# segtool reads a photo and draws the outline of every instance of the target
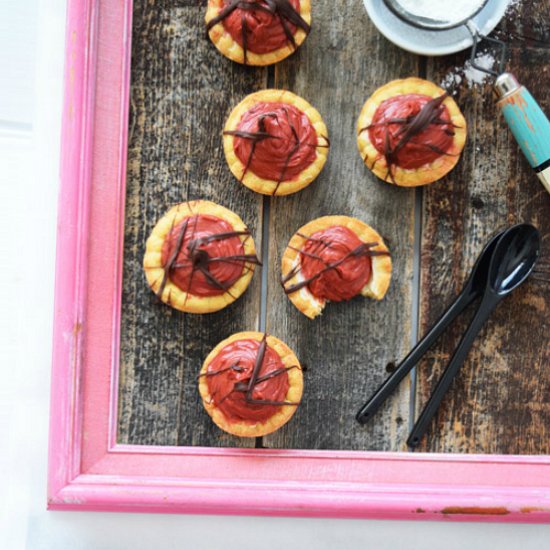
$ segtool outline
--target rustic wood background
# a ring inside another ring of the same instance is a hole
[[[134,0],[131,112],[127,188],[120,384],[119,441],[138,444],[230,446],[260,445],[284,448],[402,450],[411,425],[451,355],[470,315],[457,323],[366,427],[354,422],[355,412],[410,348],[417,331],[424,332],[456,294],[487,237],[502,226],[521,221],[533,222],[543,232],[543,255],[534,275],[519,291],[501,305],[481,335],[444,402],[422,451],[550,454],[550,226],[550,199],[522,156],[495,107],[489,82],[471,89],[465,80],[453,92],[469,123],[468,144],[458,167],[441,182],[414,191],[381,183],[363,165],[355,145],[355,122],[363,102],[377,87],[391,79],[417,75],[440,83],[448,72],[463,65],[469,53],[426,60],[398,49],[380,35],[369,21],[361,0],[343,1],[335,11],[333,0],[313,0],[313,31],[297,54],[270,69],[239,66],[221,56],[207,38],[203,22],[205,3],[194,0]],[[158,218],[175,202],[199,198],[211,199],[237,211],[251,228],[265,264],[263,278],[259,269],[244,297],[224,311],[206,316],[184,315],[158,302],[146,285],[141,266],[146,238]],[[297,195],[276,198],[260,197],[237,183],[226,166],[221,145],[221,129],[230,110],[245,94],[271,86],[290,89],[309,100],[324,116],[332,143],[327,165],[318,180]],[[235,331],[265,328],[288,343],[306,367],[304,399],[294,418],[277,433],[257,441],[240,440],[219,432],[204,412],[197,392],[197,376],[202,360],[216,343]],[[393,253],[394,275],[390,292],[382,303],[359,298],[343,304],[330,304],[321,318],[310,322],[291,305],[279,285],[280,256],[294,230],[316,216],[340,213],[359,217],[381,231]],[[550,0],[520,3],[496,30],[511,43],[508,66],[550,113]],[[263,285],[268,300],[260,300]]]

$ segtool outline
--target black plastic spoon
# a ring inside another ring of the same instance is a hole
[[[363,424],[369,420],[421,358],[458,315],[462,313],[474,300],[483,294],[487,283],[490,262],[497,242],[501,238],[505,231],[501,231],[490,239],[478,257],[472,269],[471,273],[462,290],[455,300],[425,335],[416,345],[394,371],[381,385],[375,393],[356,415],[356,420]]]
[[[540,254],[540,234],[536,228],[528,224],[519,224],[510,228],[504,232],[498,240],[492,254],[484,293],[477,312],[471,322],[461,341],[415,425],[407,441],[408,446],[414,448],[419,444],[451,383],[465,359],[478,333],[499,302],[525,281],[532,271]]]

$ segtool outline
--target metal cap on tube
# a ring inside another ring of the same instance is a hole
[[[495,92],[499,100],[513,93],[522,87],[521,85],[515,77],[515,76],[510,73],[504,73],[498,76],[494,84],[494,88]]]

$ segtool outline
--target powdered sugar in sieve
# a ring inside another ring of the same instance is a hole
[[[484,3],[484,0],[396,0],[396,2],[406,11],[415,16],[437,21],[444,21],[450,24],[461,22],[480,10]]]

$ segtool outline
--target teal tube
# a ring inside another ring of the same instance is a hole
[[[526,88],[522,86],[515,91],[502,98],[498,103],[509,126],[514,136],[532,167],[536,169],[541,168],[550,161],[550,122],[536,101]]]

